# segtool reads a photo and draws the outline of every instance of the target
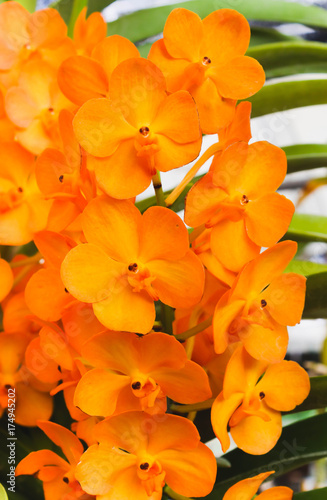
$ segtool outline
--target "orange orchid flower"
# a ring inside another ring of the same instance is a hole
[[[2,143],[0,151],[0,245],[22,245],[32,240],[35,233],[45,228],[49,211],[52,202],[44,200],[37,186],[34,171],[34,157],[18,144],[14,143]]]
[[[60,88],[65,96],[72,102],[80,106],[90,99],[95,98],[107,97],[109,90],[109,82],[113,71],[121,62],[131,58],[135,58],[140,57],[139,51],[131,41],[119,35],[114,35],[104,39],[95,46],[90,57],[80,55],[72,56],[64,61],[58,71],[58,81]]]
[[[260,252],[260,246],[269,247],[276,243],[285,233],[289,225],[294,212],[294,204],[285,197],[275,192],[285,177],[287,167],[285,154],[281,149],[266,142],[262,141],[249,145],[244,142],[234,143],[219,156],[214,159],[211,169],[205,176],[192,187],[186,199],[185,216],[185,222],[194,228],[203,224],[208,228],[212,228],[210,236],[210,246],[213,253],[223,266],[233,272],[237,272],[250,260],[256,257]]]
[[[232,486],[226,493],[223,498],[223,500],[233,500],[237,499],[244,500],[251,500],[255,495],[259,487],[264,480],[275,472],[270,470],[269,472],[265,472],[253,477],[240,481]],[[259,494],[255,499],[262,500],[291,500],[293,497],[293,491],[287,487],[279,486],[277,487],[270,488]]]
[[[49,215],[47,229],[58,232],[77,232],[77,229],[81,230],[78,221],[79,216],[82,212],[90,200],[96,196],[96,188],[94,174],[86,168],[86,154],[81,149],[75,137],[72,125],[74,115],[67,110],[62,110],[59,114],[58,122],[62,145],[61,150],[49,148],[45,149],[36,160],[36,177],[39,188],[46,198],[54,199]]]
[[[297,244],[292,241],[284,241],[267,250],[246,265],[240,273],[231,289],[221,298],[216,307],[213,322],[215,349],[217,353],[223,352],[229,343],[241,340],[249,354],[257,359],[272,362],[279,361],[285,357],[288,341],[287,325],[292,326],[300,322],[304,304],[305,297],[306,277],[293,273],[282,273],[297,251]]]
[[[236,100],[245,99],[258,92],[265,82],[265,75],[262,66],[254,59],[244,56],[250,42],[250,27],[245,17],[233,9],[220,9],[210,14],[203,20],[195,13],[183,8],[178,8],[173,10],[167,18],[163,33],[163,39],[159,40],[153,44],[149,54],[149,59],[155,63],[163,72],[167,80],[167,88],[170,93],[182,89],[188,90],[195,100],[199,111],[202,133],[217,133],[218,129],[227,126],[234,117]]]
[[[66,39],[67,27],[65,23],[58,12],[54,9],[49,8],[30,13],[19,3],[11,0],[0,5],[0,70],[10,70],[15,64],[23,62],[34,56],[36,52],[42,52],[48,50],[56,50]]]
[[[64,285],[74,297],[81,301],[93,304],[94,313],[101,323],[111,330],[146,333],[151,330],[155,317],[154,301],[160,300],[171,307],[190,307],[200,301],[203,292],[204,274],[202,264],[189,248],[187,229],[175,213],[163,207],[151,207],[142,215],[131,201],[123,200],[113,200],[104,195],[90,202],[83,214],[82,219],[83,232],[88,243],[78,245],[68,253],[62,264],[61,275]]]
[[[35,319],[30,311],[27,306],[25,300],[24,291],[22,291],[11,295],[5,302],[1,305],[3,309],[3,327],[5,331],[10,332],[24,332],[28,333],[32,335],[36,333],[40,330],[41,326]]]
[[[58,321],[61,317],[64,309],[69,305],[76,301],[65,288],[60,276],[60,266],[66,255],[70,250],[76,246],[75,241],[70,238],[51,231],[43,231],[38,233],[34,237],[35,243],[45,260],[45,267],[34,273],[26,285],[25,294],[26,303],[31,312],[44,321]]]
[[[86,18],[87,11],[87,7],[84,7],[81,11],[75,22],[73,36],[74,44],[77,50],[77,54],[90,56],[96,45],[106,38],[107,30],[107,25],[103,17],[100,12],[94,12]]]
[[[310,391],[310,382],[308,374],[296,363],[292,361],[283,361],[270,365],[265,362],[256,360],[247,353],[243,346],[239,346],[232,356],[227,366],[223,384],[223,390],[217,397],[212,406],[211,417],[213,429],[225,453],[231,445],[226,426],[229,426],[231,435],[238,447],[247,453],[257,455],[265,454],[273,448],[278,440],[282,430],[281,411],[291,411],[307,397]]]
[[[196,107],[191,95],[185,91],[179,91],[167,97],[165,79],[160,70],[151,62],[141,58],[133,58],[122,62],[113,70],[110,81],[109,99],[92,99],[85,103],[76,114],[73,124],[77,139],[87,152],[97,158],[93,158],[95,174],[99,185],[109,196],[121,199],[130,198],[146,190],[157,170],[165,172],[179,167],[188,163],[198,156],[202,141]]]
[[[129,498],[132,490],[134,500],[145,500],[149,499],[158,500],[162,497],[162,488],[165,482],[175,491],[182,495],[200,497],[208,495],[214,484],[216,473],[216,461],[211,451],[201,442],[196,428],[192,422],[182,417],[171,415],[166,415],[160,419],[156,416],[151,416],[143,412],[128,412],[100,422],[94,429],[94,434],[100,445],[93,445],[83,454],[79,463],[76,468],[76,477],[85,491],[101,498]]]
[[[25,366],[24,361],[25,350],[31,337],[22,333],[14,333],[0,332],[0,415],[7,408],[8,402],[8,389],[11,388],[15,393],[16,404],[15,409],[15,422],[20,425],[27,426],[35,426],[37,419],[41,418],[46,419],[50,419],[53,408],[53,402],[51,397],[48,393],[51,387],[49,385],[40,383]]]
[[[107,416],[133,410],[142,410],[152,414],[165,412],[167,408],[166,396],[180,403],[195,403],[211,398],[211,393],[206,373],[201,367],[192,361],[188,361],[185,351],[182,345],[172,337],[164,333],[152,333],[139,338],[135,333],[122,332],[105,332],[97,335],[84,345],[82,349],[83,359],[94,368],[87,372],[82,378],[77,387],[74,400],[75,405],[91,416]]]
[[[39,421],[38,426],[56,445],[60,447],[67,460],[65,460],[51,450],[41,450],[31,453],[26,457],[20,461],[16,468],[16,476],[25,475],[36,475],[43,483],[45,500],[69,500],[73,499],[86,500],[95,500],[95,497],[89,495],[84,492],[75,478],[75,470],[77,465],[84,450],[83,446],[79,439],[69,430],[53,422]]]
[[[5,106],[6,112],[11,121],[18,127],[15,137],[17,141],[29,151],[34,154],[39,154],[47,147],[55,146],[60,144],[58,125],[58,115],[60,110],[64,108],[72,108],[71,104],[63,95],[60,91],[57,82],[57,71],[49,64],[45,62],[32,60],[24,65],[21,71],[17,86],[11,87],[7,92],[5,98]]]

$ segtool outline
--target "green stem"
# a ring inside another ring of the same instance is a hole
[[[174,491],[168,486],[166,486],[164,491],[171,499],[176,500],[192,500],[191,498],[187,497],[184,496],[179,494]]]
[[[155,192],[156,197],[157,205],[165,207],[166,206],[164,198],[164,193],[162,187],[160,173],[157,171],[155,175],[152,178],[153,185]]]
[[[182,341],[184,341],[193,336],[201,332],[210,326],[211,326],[212,322],[213,316],[211,316],[205,320],[194,327],[180,334],[176,335],[176,339]]]
[[[174,404],[173,402],[170,407],[170,411],[173,411],[179,413],[188,413],[192,412],[199,411],[211,408],[212,405],[215,399],[216,398],[212,398],[205,401],[199,403],[183,405]]]
[[[37,254],[31,257],[24,259],[25,260],[20,260],[13,262],[10,263],[10,267],[13,269],[14,268],[21,267],[34,264],[34,263],[38,263],[42,257],[40,253],[37,253]]]

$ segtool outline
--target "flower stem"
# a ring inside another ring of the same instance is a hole
[[[158,207],[159,206],[161,206],[165,207],[164,193],[162,187],[160,173],[157,171],[155,175],[152,178],[153,185],[155,192]]]
[[[179,494],[174,491],[168,486],[166,486],[164,491],[171,499],[176,500],[192,500],[191,498],[187,497],[184,496]]]
[[[176,339],[182,341],[186,340],[191,337],[201,332],[210,326],[212,323],[213,316],[211,316],[205,320],[194,327],[180,334],[176,335]]]
[[[171,411],[179,413],[185,413],[189,414],[189,413],[207,409],[211,408],[212,405],[215,399],[216,398],[212,398],[205,401],[199,403],[182,405],[175,404],[171,404],[170,408],[170,412]]]
[[[221,149],[221,144],[217,143],[209,147],[191,168],[182,181],[168,196],[165,201],[166,205],[168,206],[172,205],[188,184],[194,177],[203,164],[208,160]]]
[[[38,251],[38,253],[31,257],[29,257],[23,260],[20,260],[13,262],[10,263],[10,267],[13,269],[14,268],[21,267],[34,264],[34,263],[38,263],[42,257],[40,253]]]

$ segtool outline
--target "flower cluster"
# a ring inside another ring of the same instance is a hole
[[[265,75],[260,63],[245,55],[251,35],[247,20],[235,10],[219,9],[204,19],[183,8],[173,10],[167,19],[162,38],[153,44],[147,59],[141,57],[133,43],[119,35],[107,36],[105,22],[98,12],[86,18],[86,8],[78,16],[72,40],[67,35],[67,27],[56,10],[46,9],[30,14],[14,0],[0,4],[0,85],[1,141],[0,244],[12,247],[9,260],[0,259],[1,278],[0,291],[4,331],[0,333],[0,412],[6,411],[6,389],[15,388],[17,396],[16,423],[25,426],[38,426],[62,451],[67,460],[49,450],[34,451],[18,464],[16,475],[33,474],[43,481],[45,500],[73,500],[160,499],[165,486],[179,495],[205,497],[214,487],[217,465],[213,454],[203,442],[192,419],[173,414],[173,406],[200,403],[212,399],[212,426],[225,452],[229,446],[228,427],[237,445],[249,454],[264,454],[276,444],[281,432],[281,411],[290,411],[307,397],[310,388],[307,373],[294,362],[284,360],[288,342],[287,326],[300,322],[305,297],[305,277],[283,272],[297,251],[293,241],[277,242],[285,235],[294,211],[293,203],[276,192],[286,174],[286,159],[282,150],[266,142],[250,143],[250,104],[243,100],[255,94],[264,85]],[[188,164],[200,155],[203,134],[218,134],[218,140],[196,162],[181,183],[165,200],[159,175]],[[188,192],[185,204],[185,222],[169,207],[207,159],[213,158],[210,169]],[[223,498],[252,498],[269,472],[234,485]],[[55,394],[61,391],[73,422],[70,430],[50,421]],[[157,203],[141,213],[136,198],[153,182]],[[278,488],[280,498],[291,499],[291,491]],[[33,244],[32,257],[24,255],[24,244]],[[272,490],[259,498],[275,498]]]

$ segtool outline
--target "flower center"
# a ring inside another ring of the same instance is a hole
[[[23,200],[24,195],[22,187],[16,187],[9,181],[3,180],[1,181],[2,187],[1,185],[2,189],[0,193],[0,213],[4,213],[15,208],[21,204]],[[5,185],[8,183],[8,186]]]
[[[144,126],[139,129],[139,133],[144,137],[148,137],[150,133],[150,131],[149,127],[145,126]]]
[[[151,298],[155,301],[159,299],[158,295],[155,291],[152,286],[152,282],[156,279],[154,275],[153,277],[148,269],[135,262],[128,265],[127,278],[129,283],[132,287],[134,292],[140,292],[143,290],[147,291]]]
[[[249,203],[249,199],[248,198],[244,193],[240,201],[241,205],[245,205],[245,204]]]
[[[211,60],[209,57],[205,56],[206,57],[203,57],[202,63],[203,65],[207,65],[211,64],[212,61]]]

